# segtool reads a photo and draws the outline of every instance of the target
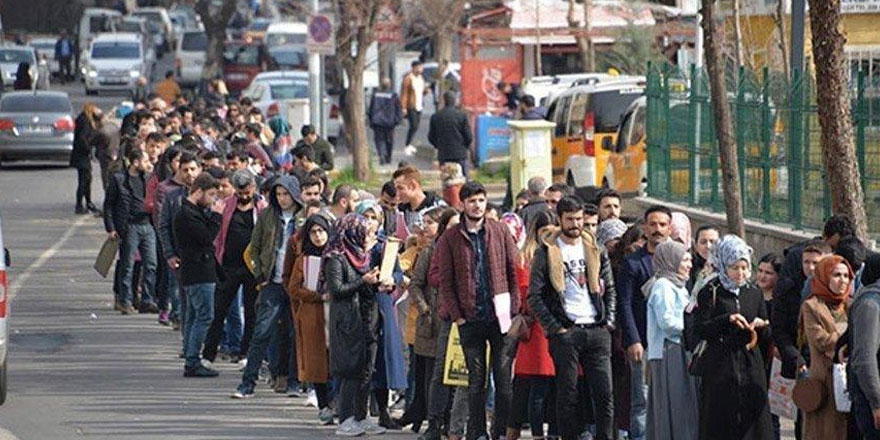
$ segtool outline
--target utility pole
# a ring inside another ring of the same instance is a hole
[[[791,0],[791,43],[790,64],[793,76],[794,72],[803,73],[804,61],[803,55],[804,49],[804,33],[805,11],[805,0]]]
[[[699,204],[700,194],[700,172],[701,122],[701,103],[698,99],[691,102],[696,102],[694,127],[695,133],[694,137],[695,141],[694,150],[696,166],[694,168],[695,171],[691,177],[693,188],[693,192],[692,203],[695,205]],[[702,71],[704,54],[703,53],[703,41],[702,14],[698,13],[696,16],[696,34],[694,63],[695,67],[694,71],[695,75],[691,78],[690,93],[699,93],[701,86]]]
[[[315,127],[320,136],[328,136],[324,129],[322,105],[322,70],[322,56],[317,53],[309,53],[309,121]],[[316,17],[319,13],[319,0],[312,0],[312,15]],[[299,128],[293,127],[294,131]]]

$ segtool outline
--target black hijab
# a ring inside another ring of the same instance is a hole
[[[327,244],[319,248],[313,244],[310,238],[310,232],[313,226],[317,225],[325,229],[329,238],[330,230],[330,224],[328,219],[324,215],[314,214],[308,218],[301,229],[301,239],[303,255],[321,257]]]

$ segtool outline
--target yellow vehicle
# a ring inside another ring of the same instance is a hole
[[[635,100],[627,109],[622,118],[617,137],[613,150],[609,152],[604,177],[608,185],[624,195],[642,194],[647,184],[646,126],[647,116],[647,104],[646,97],[642,96]]]
[[[595,186],[608,186],[609,182],[604,177],[608,157],[616,142],[618,128],[622,115],[631,103],[643,95],[645,83],[644,77],[619,77],[595,84],[572,87],[556,96],[548,109],[547,119],[556,124],[552,138],[552,161],[554,180],[563,181],[574,187]]]

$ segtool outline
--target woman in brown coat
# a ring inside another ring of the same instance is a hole
[[[330,229],[329,221],[323,215],[313,215],[307,219],[296,240],[289,240],[299,247],[293,262],[289,268],[290,276],[287,286],[295,328],[298,377],[300,381],[313,384],[317,396],[319,411],[319,418],[325,425],[333,422],[333,413],[329,406],[327,383],[329,379],[329,361],[325,317],[325,304],[328,300],[319,282],[316,291],[307,288],[305,266],[307,259],[317,256],[317,263],[320,268],[320,259],[327,243]]]
[[[815,411],[805,414],[803,440],[845,439],[847,435],[847,415],[836,410],[834,399],[833,382],[831,370],[835,346],[840,336],[847,329],[847,309],[852,289],[853,271],[843,257],[831,255],[822,259],[818,264],[811,282],[811,295],[802,305],[800,318],[810,351],[810,362],[809,373],[810,377],[825,382],[826,396],[821,406]]]

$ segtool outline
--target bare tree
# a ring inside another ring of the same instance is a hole
[[[851,113],[850,92],[848,86],[844,53],[845,36],[840,32],[841,14],[841,0],[826,0],[810,3],[809,15],[812,32],[813,53],[816,69],[817,108],[822,135],[822,147],[827,186],[835,190],[830,191],[833,212],[847,215],[853,220],[859,238],[865,241],[868,237],[867,221],[864,206],[864,197],[855,149]]]
[[[709,76],[711,99],[717,138],[719,147],[722,176],[722,184],[728,228],[731,233],[744,237],[745,233],[737,154],[733,133],[733,122],[727,94],[723,52],[724,40],[723,27],[718,24],[719,17],[715,5],[715,0],[702,0],[702,24],[704,35],[705,64]]]
[[[577,45],[581,55],[583,71],[592,72],[595,70],[595,58],[594,49],[590,35],[591,27],[591,18],[592,0],[583,0],[583,26],[578,19],[575,10],[575,0],[568,0],[568,8],[567,19],[570,28],[579,29],[584,28],[586,32],[578,32],[576,38]]]
[[[222,71],[222,61],[224,42],[226,38],[226,28],[236,9],[236,1],[229,0],[222,2],[220,7],[215,6],[211,0],[198,0],[195,5],[195,10],[199,15],[204,26],[207,38],[206,57],[202,72],[202,78],[205,80],[210,80],[216,77]]]
[[[781,60],[786,78],[791,78],[790,66],[790,62],[788,54],[788,48],[786,42],[786,37],[787,33],[785,23],[785,11],[783,2],[780,0],[777,3],[776,9],[773,18],[777,28],[778,38],[778,46],[780,50]]]
[[[741,9],[740,0],[733,0],[732,9],[733,7],[734,31],[734,50],[736,66],[738,67],[744,64],[742,37],[743,38],[741,22]]]
[[[383,4],[384,0],[332,0],[336,21],[336,58],[348,77],[348,85],[343,108],[343,119],[346,130],[346,141],[352,151],[355,175],[361,181],[369,180],[370,170],[365,115],[365,96],[363,74],[365,67],[367,50],[374,41],[373,31],[379,11]]]

